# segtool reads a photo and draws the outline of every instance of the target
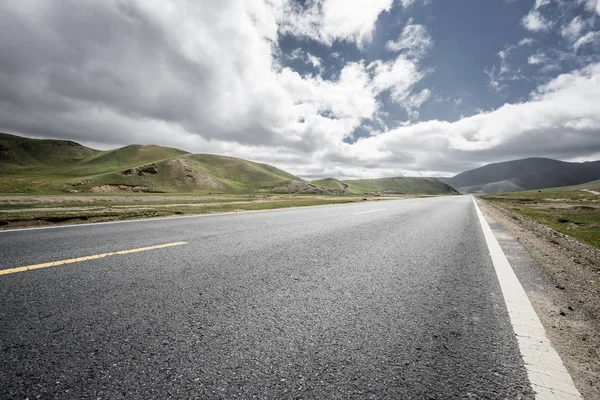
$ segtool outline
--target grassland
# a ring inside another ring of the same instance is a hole
[[[489,195],[484,195],[480,197],[495,205],[543,224],[555,230],[596,248],[600,250],[600,180],[592,183],[568,187]]]
[[[34,194],[131,192],[168,193],[192,192],[197,193],[250,193],[263,191],[281,193],[319,192],[313,185],[293,175],[272,166],[231,157],[206,154],[191,154],[177,149],[152,145],[132,145],[113,150],[101,151],[89,148],[74,142],[58,140],[38,140],[0,133],[0,193],[30,193]]]
[[[341,181],[333,178],[328,178],[312,181],[312,183],[321,187],[336,191],[353,194],[366,194],[370,193],[389,194],[435,195],[446,194],[457,194],[456,191],[446,184],[435,178],[409,177],[395,177],[391,178],[370,179],[358,180],[345,180]]]
[[[167,195],[137,194],[135,195],[50,195],[46,196],[24,195],[0,196],[0,228],[9,228],[59,224],[70,224],[171,216],[176,215],[189,215],[258,210],[346,203],[381,200],[381,197],[345,196],[292,195],[261,194],[257,195],[205,195],[171,194]]]
[[[446,184],[434,178],[408,177],[395,177],[393,178],[388,178],[361,180],[347,180],[343,181],[348,187],[349,192],[354,194],[371,193],[380,193],[403,194],[410,193],[426,195],[447,194],[457,194],[456,191]]]
[[[313,180],[312,183],[318,186],[329,190],[336,191],[343,193],[347,193],[348,185],[341,181],[337,179],[333,178],[323,178],[325,179]]]

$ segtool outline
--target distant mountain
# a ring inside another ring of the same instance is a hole
[[[464,172],[453,177],[443,180],[448,184],[462,193],[498,193],[540,189],[576,185],[600,179],[600,161],[579,163],[573,163],[543,158],[529,158],[519,160],[490,164],[476,169]]]
[[[90,193],[131,192],[205,192],[228,193],[251,192],[298,193],[323,193],[327,191],[291,174],[271,166],[231,157],[205,154],[191,154],[178,149],[151,145],[132,145],[114,150],[104,151],[95,150],[71,141],[32,139],[0,133],[0,193],[33,193],[86,192]]]
[[[452,194],[458,194],[458,192],[448,185],[435,178],[409,177],[396,177],[392,178],[369,179],[357,180],[339,180],[332,178],[311,181],[318,186],[342,193],[359,194],[373,193],[388,194],[418,194],[429,195]]]

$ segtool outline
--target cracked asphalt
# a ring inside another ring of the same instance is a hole
[[[158,220],[0,232],[0,269],[4,269],[181,241],[188,244],[0,276],[0,399],[39,399],[198,398],[231,399],[265,398],[388,399],[527,399],[533,396],[483,234],[470,196],[455,196]]]

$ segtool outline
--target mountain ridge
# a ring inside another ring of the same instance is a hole
[[[443,181],[462,193],[502,193],[506,192],[532,190],[576,185],[600,179],[600,161],[591,161],[579,163],[568,162],[546,158],[532,157],[528,158],[494,163],[461,173],[451,178],[443,179]]]

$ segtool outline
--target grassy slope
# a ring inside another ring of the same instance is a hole
[[[68,168],[74,164],[90,159],[102,153],[74,142],[58,140],[41,140],[22,138],[22,137],[0,133],[0,169],[4,173],[19,173],[30,170],[33,172],[39,171],[41,166],[49,166],[54,169],[60,166]]]
[[[191,191],[225,193],[242,193],[260,190],[268,190],[292,181],[301,181],[300,179],[286,172],[271,166],[231,157],[202,154],[190,154],[167,159],[154,163],[159,173],[140,176],[138,174],[124,175],[119,171],[96,176],[91,179],[93,186],[115,184],[150,187],[163,192],[186,192]]]
[[[312,185],[295,176],[272,166],[231,157],[205,154],[191,154],[177,149],[151,145],[133,145],[110,151],[95,150],[70,141],[29,139],[0,133],[0,193],[62,193],[67,192],[110,191],[120,184],[138,190],[163,192],[246,193],[265,191],[292,193],[316,189]],[[370,180],[342,181],[331,178],[313,182],[327,189],[355,194],[375,193],[414,194],[433,195],[454,193],[450,187],[434,178],[391,178]],[[157,173],[139,173],[138,168],[152,164],[156,167]]]
[[[435,178],[407,177],[396,177],[394,178],[368,179],[360,180],[346,180],[342,181],[332,178],[326,178],[312,181],[312,183],[321,187],[332,190],[347,192],[353,194],[380,193],[400,194],[423,195],[456,194],[456,192],[448,185]]]
[[[320,187],[331,190],[338,191],[344,191],[347,189],[342,181],[339,180],[334,178],[323,178],[325,179],[313,180],[312,183]]]
[[[600,191],[600,180],[575,186],[510,193],[489,195],[481,197],[509,210],[539,222],[557,231],[600,249],[600,195],[587,192],[583,189]]]
[[[600,191],[600,180],[595,180],[597,181],[590,182],[580,185],[575,186],[568,188],[562,188],[563,190],[567,189],[568,190],[579,189],[583,190],[585,189],[587,190]]]
[[[107,185],[116,185],[139,186],[165,192],[249,192],[259,190],[266,190],[295,183],[297,187],[304,188],[310,186],[299,178],[269,165],[256,163],[236,158],[204,154],[191,154],[177,149],[151,145],[133,145],[110,151],[98,151],[73,142],[54,140],[34,140],[0,133],[0,192],[9,193],[57,193],[74,190],[86,192],[89,188]],[[138,174],[135,168],[150,164],[154,164],[159,172],[154,174]],[[135,170],[128,175],[122,172],[129,169]]]
[[[396,177],[394,178],[371,179],[363,180],[350,180],[344,181],[348,186],[349,193],[360,194],[378,192],[382,192],[431,195],[442,194],[456,194],[456,191],[446,184],[434,178],[408,177]]]
[[[113,150],[101,152],[99,155],[80,164],[73,170],[74,174],[81,175],[94,175],[118,170],[122,170],[139,166],[170,158],[190,154],[186,152],[178,149],[153,145],[130,145],[125,147]]]

